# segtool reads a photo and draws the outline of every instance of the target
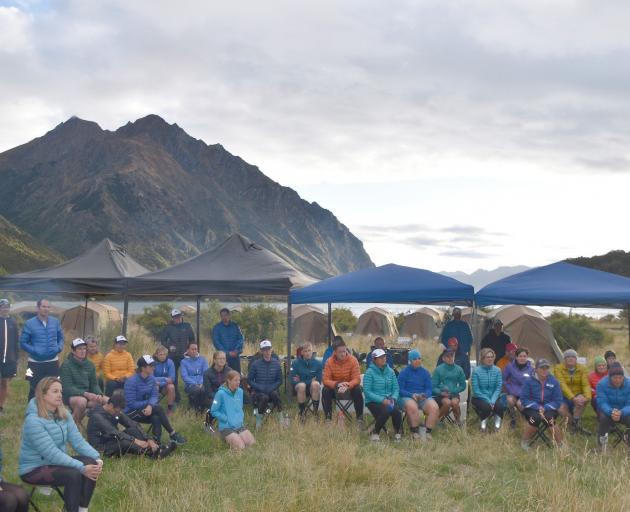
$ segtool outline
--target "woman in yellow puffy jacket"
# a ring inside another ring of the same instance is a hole
[[[131,355],[127,350],[127,340],[125,336],[120,335],[115,338],[114,347],[105,357],[103,363],[103,371],[106,381],[106,395],[111,396],[116,389],[122,389],[127,378],[132,376],[135,372],[135,364]]]

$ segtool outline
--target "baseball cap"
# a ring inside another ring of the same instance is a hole
[[[563,354],[563,358],[573,357],[577,358],[578,356],[577,352],[576,351],[572,349],[567,349]]]
[[[124,335],[117,335],[115,339],[115,343],[127,343],[128,341]]]
[[[375,359],[386,355],[386,352],[382,349],[375,349],[372,353],[372,359]]]
[[[456,352],[455,350],[451,348],[448,348],[443,351],[442,356],[447,355],[451,355],[456,354]]]
[[[142,356],[137,360],[137,367],[140,368],[152,365],[154,364],[154,360],[152,356],[147,354],[146,354]]]
[[[537,360],[536,365],[536,369],[545,367],[550,368],[551,366],[550,362],[546,359],[545,358],[541,358]]]
[[[515,351],[518,349],[518,345],[514,343],[508,343],[505,348],[507,352],[508,351]]]
[[[458,345],[458,339],[455,337],[450,337],[447,341],[447,345],[449,346],[453,346],[457,347]]]
[[[609,377],[610,376],[621,375],[624,375],[624,371],[623,368],[619,362],[615,362],[610,365],[608,372]]]
[[[9,300],[5,299],[0,299],[0,307],[10,307],[10,303]]]
[[[264,339],[266,340],[261,341],[260,344],[260,349],[270,348],[272,347],[272,343],[268,340]]]
[[[178,309],[172,309],[171,313],[171,317],[181,316],[182,314],[182,312]]]
[[[87,347],[87,343],[81,338],[77,338],[73,340],[71,345],[73,349],[83,345]]]
[[[495,318],[493,321],[493,324],[494,326],[499,325],[503,325],[503,323],[499,318]]]

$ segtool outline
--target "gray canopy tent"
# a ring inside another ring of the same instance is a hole
[[[149,271],[129,255],[123,247],[106,238],[95,246],[79,256],[59,265],[44,269],[2,277],[0,279],[0,290],[15,292],[26,292],[46,294],[59,294],[84,297],[86,302],[86,312],[88,298],[95,296],[122,296],[124,300],[123,332],[126,331],[128,307],[127,285],[128,279],[149,272]]]

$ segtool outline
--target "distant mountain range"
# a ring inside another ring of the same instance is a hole
[[[567,262],[595,269],[630,277],[630,252],[626,252],[622,250],[614,250],[605,254],[591,257],[579,257],[566,260]]]
[[[102,130],[96,123],[73,117],[37,139],[0,154],[0,212],[7,227],[24,246],[38,249],[26,253],[42,252],[39,259],[32,257],[18,262],[14,256],[6,256],[0,244],[0,264],[9,272],[44,266],[63,258],[74,257],[106,237],[127,247],[131,255],[151,269],[162,268],[216,246],[233,233],[239,232],[282,257],[306,273],[320,278],[374,266],[360,240],[328,210],[304,200],[293,190],[271,180],[256,167],[231,154],[218,144],[211,145],[190,136],[176,124],[169,124],[157,115],[150,115],[113,131]]]
[[[470,274],[459,271],[453,272],[439,272],[443,275],[454,278],[464,283],[472,285],[475,289],[477,291],[488,284],[511,275],[522,272],[529,269],[530,267],[519,265],[521,266],[504,266],[491,270],[479,269]]]

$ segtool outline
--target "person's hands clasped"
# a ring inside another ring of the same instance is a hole
[[[89,464],[91,465],[86,465],[84,468],[84,475],[88,478],[94,481],[96,481],[100,475],[102,471],[102,465],[96,464]]]

